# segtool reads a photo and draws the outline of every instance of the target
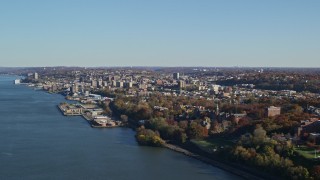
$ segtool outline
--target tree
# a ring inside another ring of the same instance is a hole
[[[287,173],[288,173],[288,177],[292,179],[308,179],[309,177],[309,173],[307,169],[301,166],[296,166],[298,167],[292,167],[288,168]]]
[[[110,116],[112,116],[112,111],[109,107],[108,105],[105,109],[105,113]]]
[[[238,122],[238,126],[244,126],[249,124],[250,122],[250,121],[249,117],[242,117],[244,118],[240,118]]]
[[[214,120],[211,124],[211,128],[210,126],[211,130],[211,132],[212,134],[219,133],[223,132],[223,129],[220,123],[217,123],[219,122],[215,120],[215,122]]]
[[[165,142],[160,138],[159,134],[149,129],[139,128],[137,131],[136,138],[139,144],[142,145],[158,146],[162,146]]]
[[[173,138],[172,140],[176,143],[181,144],[186,142],[187,137],[186,133],[182,132],[184,131],[180,129],[176,129],[173,133]]]
[[[126,124],[128,121],[128,116],[123,114],[120,116],[122,122]]]
[[[174,130],[175,132],[176,128],[178,128],[177,126],[165,125],[167,126],[163,126],[159,129],[161,137],[164,139],[172,139],[174,135]]]
[[[312,175],[316,180],[320,180],[320,165],[317,165],[313,167],[311,173],[312,171]]]
[[[187,134],[190,139],[198,139],[208,136],[208,130],[206,128],[195,122],[191,122],[188,127],[187,130]]]
[[[254,157],[256,156],[256,154],[255,150],[251,148],[249,149],[247,149],[242,146],[236,146],[233,152],[233,156],[234,155],[238,158],[236,159],[248,161]]]
[[[256,144],[260,144],[265,142],[266,136],[266,132],[260,124],[259,123],[256,127],[256,128],[253,133],[253,143]]]
[[[178,124],[179,127],[185,130],[188,128],[188,121],[180,121]]]
[[[136,119],[142,120],[146,120],[151,118],[152,111],[150,107],[146,106],[140,106],[135,114]]]
[[[146,128],[149,128],[153,130],[158,130],[158,131],[164,127],[168,126],[168,125],[167,121],[163,118],[152,118],[154,119],[150,119],[146,125]]]

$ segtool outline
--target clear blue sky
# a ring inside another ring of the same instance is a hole
[[[69,66],[261,66],[320,67],[320,0],[267,0],[263,1],[255,0],[112,0],[0,0],[0,66],[56,66],[60,65]]]

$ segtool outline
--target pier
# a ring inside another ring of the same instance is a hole
[[[82,105],[80,104],[74,104],[62,103],[58,105],[59,110],[61,111],[63,115],[68,116],[81,116],[89,123],[91,127],[96,128],[107,128],[122,127],[123,125],[120,121],[112,120],[110,117],[102,115],[102,108],[101,110],[94,107]]]

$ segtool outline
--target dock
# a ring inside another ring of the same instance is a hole
[[[108,128],[121,127],[124,125],[119,121],[113,120],[107,116],[100,115],[100,114],[96,112],[103,112],[102,110],[98,110],[95,108],[87,108],[86,109],[87,105],[62,103],[58,105],[59,109],[64,116],[81,116],[89,123],[91,127],[96,128]]]

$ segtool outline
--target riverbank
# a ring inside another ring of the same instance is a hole
[[[164,146],[166,148],[176,152],[181,153],[185,155],[201,161],[208,164],[221,169],[229,172],[241,177],[245,179],[252,180],[263,180],[270,179],[270,176],[258,176],[252,173],[239,168],[234,166],[229,165],[226,163],[209,158],[190,151],[184,148],[171,144],[165,143]],[[277,179],[279,178],[272,177],[272,179]]]
[[[205,163],[231,173],[237,176],[247,179],[255,179],[260,180],[265,179],[247,172],[231,166],[223,162],[221,162],[214,160],[202,155],[197,154],[188,150],[184,148],[180,147],[170,144],[165,144],[165,147],[176,152],[181,153],[185,155],[201,161]],[[81,116],[89,123],[91,127],[96,128],[105,128],[120,127],[118,126],[100,126],[94,125],[92,124],[93,118],[92,116],[88,116],[84,111],[88,111],[91,109],[87,109],[82,107],[76,107],[77,103],[73,108],[73,106],[69,107],[68,111],[66,111],[65,107],[62,107],[61,104],[57,106],[64,116]]]
[[[1,116],[0,140],[1,160],[2,166],[0,170],[0,179],[24,179],[28,180],[37,179],[64,179],[73,180],[100,179],[129,180],[135,179],[144,180],[152,179],[153,180],[175,179],[192,180],[210,180],[216,176],[220,179],[237,179],[237,176],[214,167],[203,165],[203,162],[192,161],[187,157],[167,150],[163,151],[153,148],[141,148],[136,142],[134,137],[135,133],[128,128],[96,129],[89,127],[83,118],[77,115],[67,119],[59,110],[56,105],[64,101],[64,97],[57,94],[49,94],[35,91],[31,88],[15,86],[12,82],[12,78],[0,78]],[[202,171],[207,173],[198,173]]]

